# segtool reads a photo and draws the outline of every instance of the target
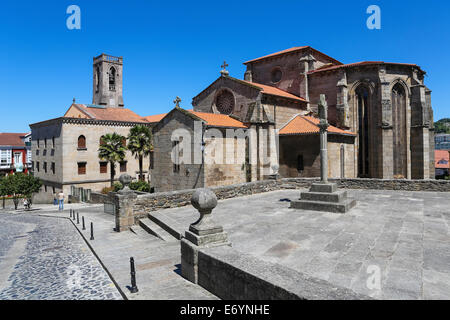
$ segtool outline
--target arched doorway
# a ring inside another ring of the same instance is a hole
[[[407,155],[406,124],[406,94],[403,86],[398,82],[393,88],[391,93],[392,111],[393,137],[393,173],[395,178],[407,178]]]
[[[358,130],[358,177],[369,177],[370,173],[370,169],[369,152],[370,148],[369,129],[370,107],[369,90],[365,85],[360,85],[355,91],[356,100],[357,106],[357,118],[358,122],[357,126]]]

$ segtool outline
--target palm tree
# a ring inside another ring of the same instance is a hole
[[[130,132],[128,136],[128,148],[139,162],[139,180],[144,181],[143,174],[143,158],[149,155],[152,149],[152,136],[150,128],[148,126],[140,125],[136,125],[135,127],[131,128]]]
[[[114,181],[115,172],[115,168],[116,162],[120,162],[125,159],[126,147],[124,141],[126,138],[116,133],[107,134],[102,137],[100,145],[98,151],[98,155],[100,159],[104,160],[109,162],[111,166],[110,176],[111,182],[111,187],[113,187]]]

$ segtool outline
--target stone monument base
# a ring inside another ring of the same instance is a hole
[[[311,185],[310,192],[302,192],[299,200],[295,200],[291,202],[291,208],[317,211],[321,211],[339,213],[346,213],[357,204],[355,200],[347,199],[347,191],[337,190],[337,185],[333,183],[316,183]]]

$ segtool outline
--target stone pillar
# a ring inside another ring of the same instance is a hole
[[[430,150],[430,138],[429,134],[430,122],[430,113],[427,107],[426,88],[423,84],[420,83],[411,87],[411,112],[412,116],[411,129],[411,175],[412,179],[428,179],[434,175],[430,173],[430,166],[430,155],[432,150]]]
[[[309,95],[308,73],[309,71],[313,69],[313,65],[316,60],[312,55],[308,54],[304,55],[299,61],[300,65],[300,67],[303,71],[300,75],[300,86],[299,95],[308,101],[307,104],[307,110],[310,110]]]
[[[337,106],[336,104],[338,126],[342,128],[350,128],[349,117],[348,92],[348,88],[347,81],[346,72],[343,68],[340,73],[340,78],[337,84]]]
[[[119,232],[127,230],[135,223],[134,219],[133,208],[137,198],[137,194],[130,190],[129,185],[132,181],[132,177],[127,174],[124,174],[119,177],[119,181],[124,185],[124,188],[116,194],[112,193],[111,192],[115,209],[115,231]]]
[[[381,101],[381,142],[379,151],[381,158],[379,162],[379,174],[375,175],[385,179],[392,179],[394,170],[393,165],[393,137],[392,114],[392,106],[391,99],[390,82],[386,78],[386,68],[383,64],[379,69],[380,86],[379,93],[379,101]],[[374,171],[369,173],[373,175]]]
[[[217,206],[217,198],[215,194],[212,190],[202,188],[195,191],[191,199],[191,204],[200,212],[200,218],[194,223],[190,225],[189,230],[185,232],[185,236],[181,241],[181,272],[183,277],[194,283],[198,283],[198,252],[203,248],[207,248],[227,245],[231,246],[231,243],[227,239],[227,234],[223,230],[222,226],[218,225],[214,220],[212,216],[212,210]]]
[[[318,106],[319,110],[320,124],[319,122],[320,134],[320,149],[321,171],[321,179],[322,183],[328,183],[328,165],[327,142],[327,129],[329,125],[327,120],[328,112],[328,108],[326,100],[325,95],[321,94],[320,97],[320,101]]]

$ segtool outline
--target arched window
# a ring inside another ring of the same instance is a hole
[[[114,67],[111,67],[109,73],[109,90],[111,91],[115,91],[115,89],[116,71]]]
[[[393,88],[391,93],[392,111],[393,139],[393,155],[394,161],[393,166],[395,178],[406,178],[407,174],[407,164],[406,157],[407,159],[406,148],[407,144],[406,137],[406,96],[404,88],[399,82]]]
[[[82,135],[78,137],[78,149],[86,149],[86,140],[85,136]]]
[[[96,68],[96,80],[95,78],[96,83],[95,84],[96,88],[96,92],[100,91],[99,90],[100,82],[100,69],[98,65]]]

